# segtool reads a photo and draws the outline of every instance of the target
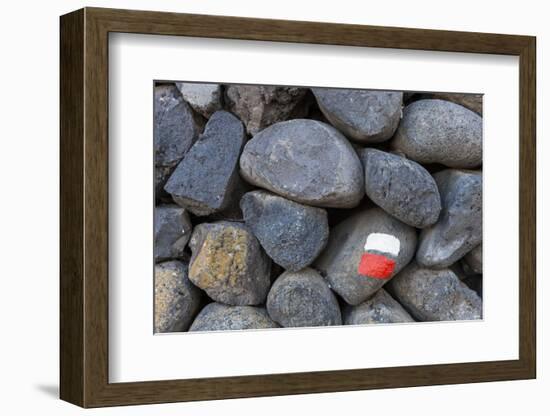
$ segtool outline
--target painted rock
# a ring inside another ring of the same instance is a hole
[[[215,112],[222,109],[222,88],[220,84],[196,83],[186,83],[180,82],[175,84],[183,98],[196,112],[208,119]]]
[[[202,309],[193,322],[189,331],[214,331],[237,330],[276,328],[280,326],[269,317],[265,308],[249,306],[232,306],[213,302],[207,305]]]
[[[329,233],[327,214],[324,209],[303,205],[264,191],[255,191],[245,194],[240,203],[245,222],[253,232],[268,255],[276,263],[290,271],[297,271],[311,264],[325,246],[327,242]]]
[[[413,262],[395,277],[389,284],[389,290],[400,303],[417,319],[421,321],[475,320],[482,318],[482,303],[480,298],[474,291],[470,289],[449,269],[436,270],[424,268]]]
[[[227,85],[225,95],[227,108],[242,120],[246,127],[249,134],[253,135],[275,123],[289,119],[305,116],[306,109],[301,105],[307,91],[306,88],[270,86],[244,85]]]
[[[364,187],[362,165],[355,151],[343,135],[327,124],[311,120],[298,119],[275,124],[259,133],[245,145],[240,161],[241,176],[251,184],[264,188],[292,200],[309,205],[324,207],[347,208],[357,206],[364,194]]]
[[[197,286],[205,291],[215,301],[231,305],[256,305],[264,302],[270,285],[270,277],[271,263],[254,236],[244,224],[233,222],[218,222],[214,223],[202,223],[195,227],[189,244],[192,251],[192,255],[189,273],[190,280]]]
[[[305,268],[298,272],[286,272],[277,278],[269,292],[267,300],[267,310],[271,318],[284,327],[309,327],[318,326],[341,325],[341,315],[337,299],[324,279],[315,271],[309,268]]]
[[[416,257],[419,264],[426,267],[437,268],[448,267],[481,243],[482,237],[482,176],[481,171],[472,171],[447,169],[434,175],[441,196],[442,210],[438,222],[432,226],[422,230],[419,241],[419,246]]]
[[[154,228],[154,249],[155,263],[166,259],[182,257],[184,250],[191,235],[192,227],[189,217],[185,209],[175,205],[163,205],[155,207]]]
[[[169,261],[162,263],[156,264],[154,272],[155,285],[154,306],[154,329],[155,333],[186,331],[194,318],[200,307],[200,302],[202,294],[200,290],[191,283],[188,278],[188,265],[179,261]]]
[[[161,85],[155,87],[154,94],[154,136],[155,166],[168,167],[173,167],[179,162],[191,147],[198,137],[201,131],[200,123],[195,118],[191,109],[183,99],[177,88],[173,85]]]
[[[482,112],[483,94],[469,94],[447,93],[427,93],[422,95],[423,98],[434,99],[439,99],[453,102],[462,106],[482,116]]]
[[[353,89],[323,88],[311,88],[321,110],[330,123],[348,137],[362,143],[376,143],[386,141],[392,137],[398,125],[401,116],[403,93],[399,92],[361,90]]]
[[[367,196],[375,203],[391,215],[409,225],[419,228],[423,228],[433,224],[437,221],[441,210],[441,204],[439,192],[435,181],[428,171],[415,162],[393,154],[374,149],[365,149],[360,152],[365,169],[365,187]]]
[[[463,261],[463,265],[466,270],[471,274],[478,274],[482,273],[483,269],[482,264],[482,244],[480,244],[464,256]]]
[[[437,163],[456,168],[474,168],[480,166],[482,162],[482,118],[477,114],[460,105],[448,101],[428,99],[416,101],[405,107],[402,120],[392,141],[392,147],[407,157],[420,163]]]
[[[366,301],[356,306],[347,306],[344,310],[344,325],[350,325],[374,324],[381,323],[393,323],[414,322],[414,320],[404,308],[383,289],[380,289],[375,295]]]
[[[241,198],[236,191],[241,180],[238,171],[238,161],[245,139],[243,124],[233,115],[224,111],[220,111],[213,114],[207,124],[204,132],[190,150],[171,176],[165,186],[165,190],[170,193],[177,204],[187,209],[192,213],[199,216],[207,215],[227,209],[232,203],[232,199]]]
[[[343,221],[331,230],[327,246],[314,263],[314,267],[326,278],[332,289],[338,293],[348,304],[355,305],[365,301],[375,293],[395,275],[408,264],[413,257],[416,247],[416,230],[394,218],[379,208],[371,208],[354,215]]]

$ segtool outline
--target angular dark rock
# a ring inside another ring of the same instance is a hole
[[[168,179],[172,173],[174,169],[173,167],[155,167],[155,199],[157,200],[169,198],[169,195],[164,191],[164,187]]]
[[[403,93],[397,92],[331,88],[311,88],[321,110],[330,123],[348,137],[362,143],[377,143],[385,141],[392,137],[400,120],[402,107]]]
[[[447,169],[434,175],[441,196],[442,208],[438,222],[431,226],[422,230],[419,240],[419,246],[416,257],[418,263],[423,266],[433,268],[442,268],[450,266],[482,242],[482,175],[480,171],[474,171]]]
[[[463,266],[469,274],[480,274],[483,272],[482,259],[482,244],[480,244],[465,255],[463,259]]]
[[[155,263],[163,260],[182,257],[186,246],[191,236],[192,226],[188,214],[185,209],[175,205],[163,205],[155,207],[154,230],[154,251]]]
[[[249,134],[253,135],[275,123],[291,118],[304,117],[306,113],[306,108],[302,109],[300,105],[307,91],[306,88],[250,85],[227,85],[225,94],[226,104],[229,110],[235,114],[242,120],[246,127]]]
[[[207,124],[204,133],[188,152],[169,179],[165,186],[165,190],[170,193],[177,204],[186,208],[195,215],[202,216],[207,215],[227,209],[231,204],[238,202],[233,200],[240,197],[236,191],[240,186],[241,179],[238,172],[238,161],[245,139],[244,129],[241,122],[233,115],[224,111],[220,111],[213,114]]]
[[[268,255],[276,263],[291,271],[297,271],[311,264],[325,246],[328,239],[329,232],[327,214],[324,209],[307,206],[288,200],[282,197],[258,190],[245,194],[240,203],[246,224],[253,232]]]
[[[275,124],[259,133],[245,145],[240,161],[241,176],[250,183],[269,190],[294,201],[310,205],[324,207],[348,208],[356,206],[364,195],[363,171],[360,161],[353,148],[342,134],[327,124],[311,120],[299,119]]]
[[[424,228],[435,223],[439,216],[441,209],[440,195],[435,181],[428,171],[415,162],[393,154],[374,149],[365,149],[360,153],[365,169],[365,187],[367,196],[375,203],[391,215],[409,225],[419,228]]]
[[[204,307],[197,316],[190,327],[189,331],[214,331],[237,330],[260,329],[278,328],[280,326],[272,320],[267,313],[266,309],[262,307],[242,306],[232,306],[214,302]]]
[[[390,292],[417,320],[424,321],[473,320],[482,318],[482,303],[480,298],[474,291],[470,289],[449,269],[436,270],[424,268],[413,262],[397,275],[388,285]]]
[[[155,166],[160,167],[174,167],[183,157],[197,139],[201,131],[202,127],[189,106],[183,99],[177,88],[171,84],[155,86],[154,95],[154,134]]]
[[[350,305],[357,305],[369,298],[410,262],[415,253],[417,238],[415,229],[401,222],[378,208],[371,208],[350,217],[331,229],[328,244],[313,265],[329,283],[332,289],[336,292]]]
[[[183,98],[196,112],[208,119],[213,113],[222,109],[222,88],[220,84],[179,82],[175,84]]]
[[[271,262],[254,236],[244,224],[233,222],[217,222],[215,223],[203,223],[196,226],[193,232],[189,245],[192,251],[192,256],[189,271],[189,279],[197,286],[202,289],[215,301],[231,305],[256,305],[264,302],[270,285],[270,278]]]
[[[341,315],[337,299],[324,279],[316,271],[306,268],[298,272],[286,272],[277,278],[269,292],[267,300],[267,310],[270,317],[284,327],[299,327],[341,325]]]
[[[154,328],[155,333],[186,331],[199,309],[202,292],[189,281],[188,276],[188,265],[179,261],[169,261],[155,265]]]
[[[456,168],[474,168],[480,166],[482,162],[482,118],[477,114],[460,105],[444,100],[429,99],[416,101],[404,108],[402,120],[399,125],[391,144],[394,149],[404,153],[407,157],[420,163],[437,163]]]
[[[375,295],[366,301],[356,306],[347,306],[344,310],[344,325],[356,325],[386,323],[393,323],[414,322],[414,320],[404,308],[383,289],[380,289]]]

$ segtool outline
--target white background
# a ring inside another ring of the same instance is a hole
[[[550,34],[544,2],[526,0],[519,2],[462,0],[453,4],[443,4],[439,1],[359,2],[355,0],[333,2],[284,0],[265,2],[237,0],[227,1],[88,1],[53,0],[48,2],[6,2],[0,14],[2,35],[1,93],[2,101],[0,132],[2,147],[0,157],[2,200],[0,221],[2,268],[0,299],[2,334],[0,361],[2,398],[0,408],[4,414],[79,414],[80,409],[56,400],[58,380],[58,38],[58,15],[85,5],[308,20],[538,35],[538,133],[539,199],[538,266],[539,351],[538,380],[374,391],[150,406],[88,411],[87,414],[144,414],[157,415],[256,414],[269,415],[313,413],[331,415],[342,411],[372,413],[439,415],[490,414],[508,415],[517,414],[544,415],[549,410],[550,365],[543,351],[548,339],[548,331],[542,332],[548,310],[543,303],[550,298],[544,276],[549,261],[542,256],[550,231],[541,214],[549,209],[542,186],[548,179],[548,169],[542,169],[543,161],[548,161],[550,147],[543,139],[543,116],[550,94],[544,63],[550,52]]]
[[[518,359],[518,160],[518,57],[364,48],[288,44],[121,34],[113,34],[110,41],[110,142],[109,146],[110,262],[109,279],[110,381],[120,382],[381,367],[514,359]],[[152,239],[153,219],[153,144],[152,79],[240,82],[391,89],[401,90],[478,92],[484,94],[483,142],[484,250],[484,321],[421,324],[358,326],[221,333],[152,335],[153,319]],[[502,239],[502,223],[510,222],[507,239]],[[183,351],[195,360],[180,360]],[[217,62],[226,62],[222,72]],[[403,354],[404,339],[408,347]]]

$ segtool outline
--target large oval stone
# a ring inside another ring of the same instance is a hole
[[[331,230],[328,244],[313,265],[329,283],[332,289],[338,293],[348,304],[356,305],[364,301],[374,294],[396,274],[411,261],[414,255],[417,241],[416,230],[391,216],[379,208],[371,208],[354,215],[343,221]]]
[[[332,125],[342,132],[348,137],[362,143],[377,143],[390,139],[395,132],[401,116],[403,92],[376,91],[355,89],[323,88],[312,88],[313,93],[322,112]]]
[[[254,236],[245,225],[235,222],[223,222],[203,223],[195,227],[189,245],[192,251],[192,255],[189,273],[190,280],[197,286],[205,291],[215,301],[231,305],[256,305],[264,302],[270,285],[270,279],[271,263]]]
[[[272,319],[285,327],[303,327],[341,325],[341,314],[337,300],[324,279],[316,271],[306,268],[298,272],[286,272],[277,278],[270,291],[267,300],[267,310]]]
[[[433,224],[437,221],[441,210],[441,202],[436,182],[426,169],[414,161],[389,153],[374,149],[364,149],[361,154],[365,169],[365,187],[367,196],[375,203],[387,212],[405,223],[418,228],[423,228]]]
[[[269,190],[294,201],[321,207],[348,208],[356,206],[364,195],[362,166],[356,153],[344,136],[331,126],[321,122],[310,120],[298,119],[275,124],[259,133],[245,145],[240,161],[241,176],[250,183]]]
[[[234,306],[226,305],[214,302],[207,305],[202,309],[193,322],[189,331],[216,331],[237,330],[260,329],[277,328],[280,326],[270,318],[265,308],[249,306]]]
[[[434,175],[441,196],[442,208],[438,222],[431,226],[422,230],[419,241],[419,246],[416,257],[418,263],[425,267],[436,268],[443,268],[451,265],[481,243],[482,237],[482,176],[481,171],[475,171],[447,169]]]
[[[409,158],[421,163],[437,163],[456,168],[474,168],[480,166],[482,162],[482,118],[474,112],[462,106],[449,101],[434,99],[416,101],[404,108],[403,118],[392,141],[393,148],[401,152]]]

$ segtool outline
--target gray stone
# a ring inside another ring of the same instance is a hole
[[[208,119],[215,112],[222,109],[222,88],[220,84],[198,83],[186,83],[180,82],[175,84],[185,101],[198,113]]]
[[[279,328],[278,324],[271,320],[265,308],[249,306],[231,306],[218,303],[210,303],[204,307],[194,320],[189,331],[216,331],[237,330],[260,329]]]
[[[337,299],[324,279],[316,271],[306,268],[298,272],[286,272],[277,278],[268,294],[267,303],[267,310],[271,318],[284,327],[309,327],[318,326],[341,325],[341,315]]]
[[[450,93],[426,93],[421,95],[423,98],[434,99],[439,99],[449,101],[461,105],[474,112],[482,116],[483,100],[483,94],[472,94]]]
[[[378,208],[371,208],[350,217],[331,229],[328,245],[314,263],[314,267],[327,279],[332,289],[338,293],[348,304],[355,305],[365,301],[375,293],[396,274],[407,265],[414,256],[417,238],[415,229],[401,222]],[[383,235],[383,240],[396,239],[399,243],[398,254],[394,255],[387,252],[382,245],[374,245],[379,248],[365,250],[366,239],[380,237],[379,233]],[[382,255],[386,260],[395,262],[395,266],[379,270],[375,262],[368,261],[369,271],[359,270],[363,260],[370,257],[365,254]]]
[[[202,127],[194,115],[190,107],[183,99],[177,88],[172,84],[156,86],[154,90],[154,134],[155,166],[164,167],[173,167],[181,160],[199,136]]]
[[[202,216],[207,215],[227,209],[233,203],[238,203],[235,199],[241,197],[236,191],[240,186],[241,179],[238,172],[238,161],[245,139],[244,129],[241,122],[233,115],[224,111],[220,111],[213,114],[207,124],[204,132],[190,150],[171,176],[165,186],[165,190],[170,193],[177,204],[186,208],[195,215]]]
[[[192,253],[189,275],[190,280],[197,286],[202,289],[215,301],[231,305],[256,305],[264,302],[270,285],[271,262],[254,236],[243,223],[223,222],[203,223],[196,226],[189,243]]]
[[[251,229],[268,255],[278,264],[290,271],[297,271],[311,264],[327,243],[329,232],[327,214],[325,209],[306,206],[266,192],[258,190],[245,194],[240,203],[246,223]]]
[[[387,212],[407,224],[419,228],[424,228],[435,223],[439,216],[441,209],[440,195],[434,179],[425,168],[415,162],[393,154],[374,149],[365,149],[360,153],[365,169],[365,187],[367,196],[375,203]]]
[[[353,89],[325,88],[311,88],[321,110],[330,123],[348,137],[362,143],[377,143],[385,141],[392,137],[398,125],[401,116],[403,92],[376,91]]]
[[[357,206],[364,194],[363,172],[360,160],[354,150],[345,137],[330,125],[312,120],[298,119],[275,124],[259,133],[245,145],[240,161],[241,176],[251,184],[267,189],[294,201],[314,206],[344,208]]]
[[[179,332],[186,331],[194,318],[200,307],[200,302],[202,294],[200,290],[191,283],[188,278],[188,268],[187,264],[177,261],[170,261],[162,263],[156,264],[154,272],[155,276],[154,317],[154,333],[173,332]]]
[[[414,322],[414,320],[404,308],[383,289],[380,289],[375,295],[366,301],[356,306],[347,306],[344,310],[344,325],[356,325],[386,323],[395,323]]]
[[[158,199],[165,198],[168,194],[164,191],[164,187],[168,179],[172,173],[174,169],[173,167],[155,167],[155,198]]]
[[[231,112],[235,114],[242,120],[246,127],[249,134],[253,135],[275,123],[292,118],[305,117],[305,110],[300,105],[308,89],[303,88],[272,86],[244,85],[228,85],[226,88],[226,104]]]
[[[463,261],[463,266],[469,274],[480,274],[483,272],[482,259],[482,244],[480,244],[464,256]]]
[[[186,246],[191,236],[192,226],[189,216],[185,209],[175,205],[163,205],[155,207],[154,230],[154,251],[155,263],[163,260],[182,257]]]
[[[447,169],[434,175],[441,196],[442,208],[438,222],[432,226],[422,230],[419,241],[419,246],[416,257],[419,264],[426,267],[437,268],[443,268],[449,266],[461,258],[476,246],[482,242],[482,175],[480,171],[474,171]]]
[[[402,120],[391,143],[393,148],[403,153],[409,158],[421,163],[437,163],[456,168],[474,168],[480,166],[482,162],[482,118],[477,114],[460,105],[448,101],[428,99],[416,101],[405,107]]]
[[[482,301],[474,291],[470,289],[449,269],[436,270],[424,268],[413,262],[395,277],[389,284],[389,290],[394,296],[417,320],[425,321],[473,320],[482,318]]]

